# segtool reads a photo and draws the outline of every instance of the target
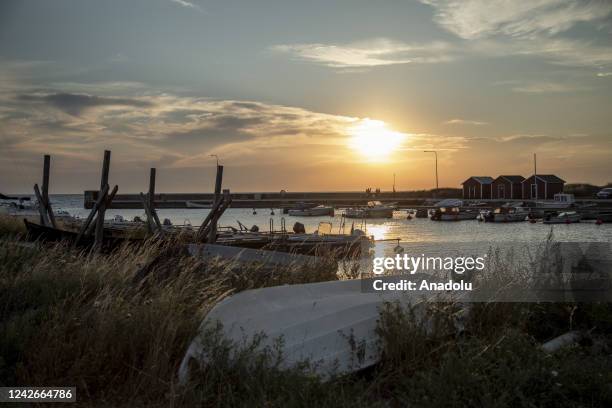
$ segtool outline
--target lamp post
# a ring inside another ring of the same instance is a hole
[[[429,150],[423,152],[428,153],[434,153],[435,157],[435,169],[436,185],[436,189],[437,191],[439,187],[438,182],[438,166],[437,155],[437,151]]]
[[[216,159],[216,164],[218,168],[219,165],[219,160],[218,155],[214,154],[209,154],[209,157],[215,157]]]

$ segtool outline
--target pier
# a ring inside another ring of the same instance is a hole
[[[345,207],[365,205],[369,201],[377,200],[386,203],[396,203],[398,208],[434,208],[434,203],[449,197],[447,196],[438,198],[424,197],[418,191],[385,191],[377,193],[371,193],[351,191],[336,191],[332,192],[231,192],[231,208],[276,208],[291,207],[299,202],[311,202],[338,207]],[[154,193],[155,208],[189,208],[188,203],[195,203],[201,208],[213,205],[215,198],[214,193]],[[142,202],[138,194],[117,194],[108,208],[121,209],[143,209]],[[508,202],[523,202],[529,205],[535,205],[535,200],[524,200],[494,199],[480,200],[461,200],[467,203],[487,203],[492,208]],[[586,198],[576,200],[577,204],[596,203],[597,207],[612,207],[612,200],[603,200]],[[98,191],[84,191],[84,206],[88,209],[93,207],[97,199]]]

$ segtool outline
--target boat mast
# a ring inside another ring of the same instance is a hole
[[[537,157],[535,152],[534,154],[534,180],[536,188],[535,192],[536,206],[537,206],[538,193],[537,176]]]

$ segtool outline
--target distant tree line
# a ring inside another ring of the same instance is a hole
[[[603,186],[598,186],[590,184],[584,183],[579,183],[565,184],[564,188],[564,192],[567,193],[572,194],[577,197],[592,197],[603,188],[612,187],[612,181]]]

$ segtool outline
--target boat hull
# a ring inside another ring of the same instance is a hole
[[[361,218],[359,219],[368,218],[393,218],[393,209],[369,209],[365,208],[363,209],[350,209],[346,210],[345,215],[346,218]]]
[[[28,239],[33,241],[54,242],[66,242],[71,244],[75,242],[78,236],[77,232],[53,228],[30,222],[26,219],[23,219],[26,227]],[[106,230],[103,238],[102,249],[108,251],[115,249],[124,244],[139,244],[144,241],[141,239],[127,238],[109,236]],[[93,236],[83,236],[79,242],[78,247],[90,247],[94,245],[95,241]]]
[[[487,222],[503,223],[514,222],[522,222],[526,221],[528,214],[491,214],[483,219]]]
[[[292,216],[334,216],[334,207],[314,207],[316,208],[302,209],[292,209],[288,211],[288,214]]]
[[[273,347],[281,339],[282,355],[281,368],[292,368],[307,360],[314,363],[311,367],[324,378],[330,375],[351,372],[370,366],[379,360],[381,353],[377,331],[381,310],[387,302],[400,302],[404,306],[411,305],[417,319],[422,319],[426,328],[432,323],[426,321],[426,300],[440,295],[446,299],[457,299],[460,295],[451,295],[443,291],[388,291],[380,292],[363,290],[372,284],[373,279],[351,280],[274,287],[249,290],[226,298],[215,306],[204,319],[196,336],[188,348],[179,369],[179,378],[182,384],[190,380],[190,362],[206,363],[210,336],[208,331],[219,326],[222,337],[238,347],[249,343],[252,339],[261,338],[260,348]],[[432,281],[431,276],[413,274],[411,280],[425,279]],[[361,357],[357,359],[353,339],[359,346]],[[380,281],[392,281],[397,277],[381,277]]]
[[[551,217],[543,220],[544,225],[545,224],[565,224],[578,223],[582,220],[580,219],[582,218],[580,214],[573,214],[569,215],[553,216]]]
[[[465,213],[461,213],[453,214],[434,214],[431,218],[432,221],[457,221],[470,220],[474,220],[478,217],[478,213]]]

